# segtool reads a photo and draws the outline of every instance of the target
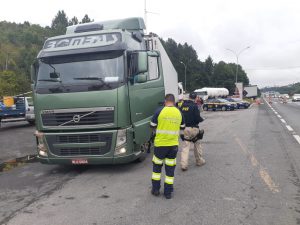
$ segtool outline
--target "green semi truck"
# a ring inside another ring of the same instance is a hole
[[[48,38],[32,67],[32,84],[35,109],[37,150],[40,162],[47,164],[111,164],[126,163],[143,158],[151,135],[149,124],[152,116],[156,108],[163,104],[165,93],[173,93],[177,98],[178,94],[178,80],[176,71],[173,66],[158,37],[154,34],[144,35],[145,24],[142,18],[128,18],[119,20],[81,24],[68,27],[65,35]]]

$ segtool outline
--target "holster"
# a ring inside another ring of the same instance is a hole
[[[196,142],[199,140],[203,139],[204,134],[204,130],[203,129],[199,129],[199,132],[198,133],[194,138],[190,139],[185,138],[184,135],[181,135],[181,139],[184,141],[187,141],[195,143]]]

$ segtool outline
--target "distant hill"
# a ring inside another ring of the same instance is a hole
[[[293,95],[295,93],[300,93],[300,82],[292,84],[283,86],[268,87],[265,87],[260,90],[263,92],[272,91],[279,92],[281,94],[288,94]]]

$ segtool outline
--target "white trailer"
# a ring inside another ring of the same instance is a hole
[[[149,47],[148,48],[152,50],[155,50],[160,52],[161,59],[163,67],[164,82],[165,90],[165,94],[173,94],[177,102],[179,98],[179,92],[178,88],[179,88],[177,71],[175,69],[162,44],[157,36],[149,36],[147,39]]]
[[[207,87],[203,87],[205,88],[197,89],[194,92],[204,100],[207,100],[209,98],[221,97],[225,97],[229,95],[229,93],[228,89],[224,88],[219,88]]]

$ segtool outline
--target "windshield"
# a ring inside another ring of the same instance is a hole
[[[28,103],[28,106],[33,106],[33,99],[31,97],[27,97],[26,99]]]
[[[124,61],[122,52],[109,52],[107,53],[95,53],[75,55],[55,57],[41,59],[39,63],[37,86],[37,93],[57,93],[72,92],[93,91],[117,88],[124,80]]]

